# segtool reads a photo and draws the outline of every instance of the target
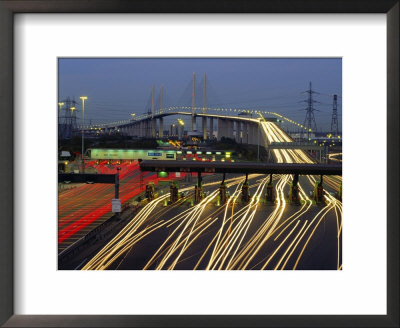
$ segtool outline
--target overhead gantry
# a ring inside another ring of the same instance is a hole
[[[226,200],[226,189],[224,181],[226,173],[246,174],[246,178],[242,188],[242,201],[249,201],[247,177],[249,173],[255,173],[266,174],[270,175],[267,187],[266,199],[267,203],[274,203],[274,197],[272,179],[272,174],[287,174],[293,176],[289,192],[289,201],[294,204],[300,204],[298,181],[300,175],[320,175],[320,181],[317,181],[314,193],[314,198],[317,203],[322,203],[323,197],[323,188],[322,184],[324,175],[342,175],[342,165],[337,165],[298,163],[271,163],[249,162],[204,162],[171,161],[146,160],[139,163],[141,171],[166,172],[187,172],[185,173],[197,172],[198,178],[197,184],[195,188],[195,201],[198,202],[202,199],[202,182],[201,173],[223,173],[223,178],[220,187],[220,199],[223,204]]]

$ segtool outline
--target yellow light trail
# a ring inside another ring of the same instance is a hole
[[[162,219],[167,212],[179,205],[179,202],[160,211],[159,204],[170,195],[164,195],[150,202],[137,213],[126,226],[84,266],[82,270],[97,269],[107,269],[118,260],[117,269],[139,241],[163,227],[170,229],[169,234],[147,262],[143,269],[176,269],[177,265],[194,256],[194,255],[185,256],[196,242],[206,237],[209,231],[216,230],[215,234],[208,236],[207,246],[203,251],[195,253],[199,256],[193,269],[198,269],[202,264],[207,270],[242,269],[257,267],[262,264],[263,270],[276,258],[274,269],[285,269],[298,249],[302,248],[292,269],[296,269],[301,258],[320,223],[331,210],[336,218],[337,256],[337,269],[341,270],[340,255],[340,242],[342,227],[342,204],[327,192],[323,193],[326,205],[313,217],[309,215],[312,203],[299,182],[298,183],[301,207],[288,217],[284,218],[287,207],[285,190],[292,179],[288,174],[273,177],[278,180],[274,188],[276,197],[276,205],[254,232],[250,234],[250,227],[256,224],[254,220],[259,209],[262,197],[268,178],[258,179],[255,185],[251,185],[255,190],[249,203],[236,206],[244,178],[238,177],[226,180],[227,187],[235,187],[231,196],[227,198],[227,202],[205,217],[205,211],[218,194],[218,189],[213,191],[197,204],[166,220]],[[277,163],[315,163],[304,150],[275,149],[271,151]],[[273,122],[259,121],[262,137],[267,146],[273,142],[293,142],[291,138]],[[324,180],[328,186],[337,190],[340,186],[341,177],[326,177]],[[272,254],[265,256],[263,252],[270,246],[274,247]],[[211,187],[220,185],[218,181],[202,185]],[[314,186],[315,177],[307,176],[309,182]],[[256,179],[263,176],[254,174],[248,179]],[[180,191],[191,190],[190,186]],[[259,261],[260,256],[263,260]]]

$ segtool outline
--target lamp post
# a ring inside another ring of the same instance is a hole
[[[81,96],[80,98],[82,101],[82,171],[83,175],[85,173],[84,158],[84,103],[87,98],[86,96]]]
[[[60,125],[60,119],[62,106],[64,105],[64,102],[58,102],[59,108],[58,122]]]
[[[64,102],[60,102],[58,103],[59,107],[59,111],[61,112],[61,109],[64,104]]]

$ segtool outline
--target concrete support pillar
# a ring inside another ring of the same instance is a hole
[[[160,117],[159,120],[159,128],[158,135],[161,139],[164,136],[163,131],[164,133],[163,121],[163,117]]]
[[[152,132],[151,120],[150,119],[146,121],[146,136],[147,138],[151,138]]]
[[[203,140],[206,140],[207,138],[207,119],[206,117],[202,117],[202,126]]]
[[[248,144],[254,144],[253,137],[253,125],[249,123],[248,126]]]
[[[231,139],[234,139],[233,130],[234,132],[234,124],[233,120],[227,120],[227,137]]]
[[[226,120],[222,119],[218,119],[218,140],[221,140],[222,137],[226,137]]]
[[[228,136],[229,138],[229,131],[228,133],[229,125],[229,124],[227,120],[224,120],[223,123],[223,137],[227,138]]]
[[[236,130],[235,135],[235,139],[237,143],[241,143],[242,142],[241,135],[241,122],[237,121],[236,122],[235,128]]]
[[[192,115],[192,121],[191,123],[192,131],[197,131],[196,118],[196,116]]]
[[[256,144],[257,146],[258,142],[258,125],[256,125],[258,124],[254,125],[253,136],[254,140],[254,144]]]
[[[211,116],[210,121],[210,127],[209,136],[211,140],[213,137],[214,128],[213,123],[213,119]]]
[[[151,121],[151,137],[154,138],[156,137],[156,119],[152,118]]]
[[[245,143],[250,144],[252,143],[251,136],[252,138],[252,135],[251,124],[247,123],[247,129],[246,134],[247,132],[247,139],[246,137],[247,142]]]
[[[247,144],[249,143],[248,134],[248,128],[249,124],[247,123],[243,123],[242,126],[242,139],[243,143]]]
[[[143,137],[143,121],[140,121],[138,125],[138,135],[139,137]]]
[[[149,120],[145,120],[144,123],[144,137],[147,138],[148,138],[148,133],[149,135],[148,130]]]
[[[259,141],[258,136],[259,138],[258,133],[258,125],[256,124],[254,125],[253,126],[253,141],[256,146],[258,143],[258,139]]]

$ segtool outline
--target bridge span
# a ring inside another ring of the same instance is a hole
[[[258,144],[258,126],[261,119],[255,118],[251,118],[203,113],[195,113],[180,111],[173,112],[162,112],[136,120],[123,121],[122,123],[104,125],[102,129],[106,134],[115,129],[119,129],[122,134],[129,136],[134,136],[144,138],[162,138],[164,135],[164,117],[176,115],[183,116],[190,116],[196,118],[202,118],[202,130],[203,139],[212,138],[215,124],[217,128],[217,137],[220,141],[222,137],[234,139],[239,143]],[[90,131],[91,127],[85,127],[83,130]]]

